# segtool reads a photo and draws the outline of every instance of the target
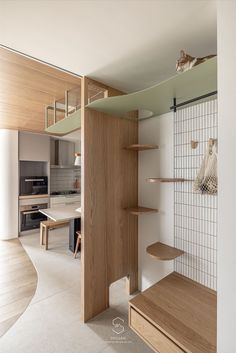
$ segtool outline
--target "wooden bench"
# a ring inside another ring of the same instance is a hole
[[[52,229],[63,227],[69,224],[67,223],[69,222],[61,221],[56,221],[49,220],[45,221],[41,221],[40,226],[40,245],[45,245],[45,250],[48,250],[48,246],[49,230]]]

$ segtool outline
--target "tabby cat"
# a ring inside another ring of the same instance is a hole
[[[180,53],[180,59],[176,61],[176,71],[180,73],[180,72],[184,72],[191,69],[193,67],[202,63],[211,58],[215,57],[217,55],[210,55],[200,58],[193,57],[185,53],[184,50],[181,50]]]

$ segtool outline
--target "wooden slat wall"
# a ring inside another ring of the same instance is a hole
[[[44,133],[45,107],[51,104],[56,100],[63,98],[66,90],[72,89],[81,86],[81,78],[58,69],[36,61],[6,49],[0,47],[0,128],[5,128]]]
[[[82,121],[82,209],[82,315],[85,322],[107,308],[109,304],[109,284],[125,276],[129,277],[129,291],[133,292],[137,289],[138,255],[138,229],[137,218],[122,209],[132,205],[137,205],[138,199],[138,157],[136,152],[124,150],[124,147],[138,142],[138,126],[136,121],[122,119],[84,108],[84,114]]]

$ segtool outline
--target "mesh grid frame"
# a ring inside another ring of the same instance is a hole
[[[174,261],[174,267],[175,271],[212,289],[217,290],[217,195],[201,194],[193,192],[193,182],[199,169],[210,138],[217,139],[218,133],[217,98],[215,99],[177,110],[174,114],[174,177],[187,179],[190,180],[183,183],[175,183],[174,188],[174,243],[176,247],[184,251],[186,253]],[[198,141],[197,149],[192,149],[191,145],[191,141]]]

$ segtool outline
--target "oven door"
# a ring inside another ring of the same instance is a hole
[[[48,218],[44,215],[38,210],[27,210],[21,212],[21,231],[31,230],[32,229],[36,229],[40,227],[40,222],[47,219]]]

